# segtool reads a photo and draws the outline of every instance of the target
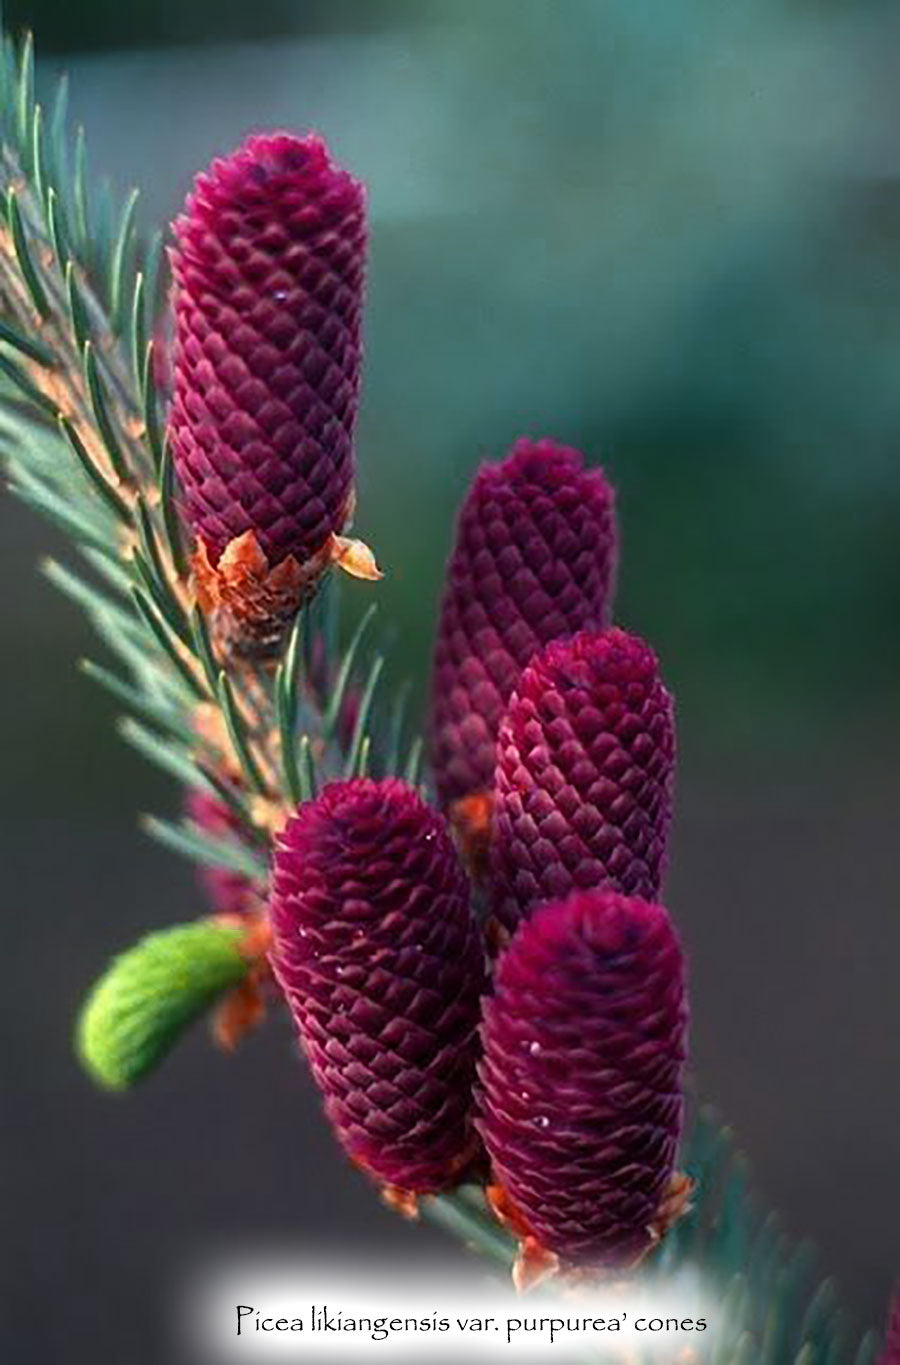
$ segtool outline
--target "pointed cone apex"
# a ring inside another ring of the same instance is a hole
[[[484,984],[484,958],[480,933],[470,908],[467,883],[443,820],[403,781],[358,779],[328,785],[316,800],[302,805],[279,839],[274,859],[271,910],[274,972],[286,996],[335,1134],[352,1160],[381,1184],[409,1194],[434,1192],[455,1181],[472,1156],[475,1137],[470,1121],[479,1001]]]
[[[682,1083],[687,1015],[681,948],[664,908],[597,890],[544,906],[519,928],[497,965],[494,993],[483,1006],[480,1118],[479,1126],[492,1164],[506,1223],[518,1233],[533,1264],[538,1250],[558,1256],[563,1268],[612,1269],[633,1266],[654,1244],[673,1214],[683,1186],[672,1179],[682,1123]]]
[[[576,889],[603,886],[651,900],[658,899],[664,872],[674,784],[675,740],[673,701],[662,683],[655,654],[642,640],[615,627],[601,632],[582,632],[570,640],[551,643],[525,670],[500,726],[495,777],[490,879],[493,910],[499,921],[511,928],[536,905]]]
[[[288,561],[308,591],[329,561],[325,552],[332,536],[342,534],[352,512],[354,471],[353,436],[358,404],[366,237],[365,195],[362,186],[333,162],[323,141],[315,135],[299,138],[279,133],[254,137],[199,176],[174,231],[173,259],[175,330],[171,440],[183,496],[183,512],[214,570],[232,542],[251,531],[269,574]]]
[[[617,554],[613,491],[600,469],[585,469],[580,452],[549,440],[520,439],[502,463],[481,465],[460,512],[453,551],[448,564],[434,657],[432,688],[431,752],[438,793],[443,805],[491,789],[497,726],[521,672],[534,653],[553,640],[586,628],[601,629],[610,618]]]
[[[243,947],[246,931],[242,925],[209,920],[182,925],[152,934],[114,960],[88,996],[76,1026],[76,1049],[83,1066],[98,1084],[112,1090],[126,1090],[154,1069],[174,1045],[186,1028],[227,990],[239,984],[252,968]]]

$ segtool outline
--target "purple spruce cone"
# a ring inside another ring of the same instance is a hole
[[[353,433],[359,390],[362,298],[366,247],[365,197],[362,186],[332,162],[322,139],[276,134],[252,137],[228,158],[217,160],[199,177],[175,228],[177,244],[172,255],[176,328],[172,440],[187,516],[215,563],[232,539],[252,529],[272,568],[289,554],[302,563],[318,551],[331,532],[340,532],[347,516],[353,481]]]
[[[534,653],[552,640],[588,627],[600,628],[609,621],[616,560],[614,493],[600,469],[585,469],[580,452],[549,440],[519,439],[502,463],[481,465],[459,515],[454,548],[448,564],[433,665],[431,750],[438,795],[444,805],[491,789],[497,727],[519,675]]]
[[[259,891],[252,879],[241,873],[218,867],[203,866],[198,869],[200,881],[212,909],[219,914],[241,914],[260,909]],[[243,827],[238,817],[224,801],[204,791],[189,789],[185,803],[186,814],[202,831],[214,836],[240,836]]]
[[[358,403],[366,236],[365,194],[362,185],[333,163],[322,139],[278,133],[253,137],[200,175],[174,228],[176,244],[172,252],[175,321],[174,390],[170,431],[185,515],[200,544],[198,582],[209,605],[230,604],[228,586],[216,588],[216,575],[229,544],[240,545],[237,566],[226,557],[225,568],[245,598],[252,578],[254,602],[243,614],[273,614],[271,585],[261,605],[259,581],[281,565],[279,610],[286,616],[295,611],[304,585],[316,580],[352,514],[354,469],[353,436]]]
[[[476,1060],[479,1005],[485,973],[482,939],[469,905],[468,885],[443,821],[408,784],[396,779],[358,779],[328,785],[316,800],[301,806],[281,835],[275,852],[271,902],[273,969],[285,993],[332,1126],[349,1157],[378,1180],[409,1193],[431,1192],[450,1184],[472,1154],[471,1095]]]
[[[658,900],[664,869],[674,781],[675,741],[673,701],[660,678],[655,654],[642,640],[615,627],[601,632],[581,632],[570,640],[553,642],[525,669],[499,730],[489,868],[493,909],[501,923],[510,928],[535,905],[576,890],[604,886],[651,901]]]
[[[879,1359],[878,1365],[900,1365],[900,1284],[894,1292],[890,1306],[885,1338],[882,1353]]]
[[[684,1180],[674,1174],[682,1121],[682,1075],[686,1052],[687,1011],[681,946],[664,908],[602,889],[543,906],[519,928],[497,964],[494,994],[484,1002],[479,1125],[508,1214],[519,1232],[565,1264],[592,1268],[626,1266],[637,1261],[671,1220],[684,1193]]]

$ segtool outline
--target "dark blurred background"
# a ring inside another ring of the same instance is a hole
[[[453,511],[479,458],[498,455],[521,433],[564,438],[607,466],[619,487],[624,550],[618,618],[656,643],[680,706],[680,805],[668,899],[692,952],[696,1081],[736,1127],[763,1193],[796,1234],[813,1237],[859,1323],[877,1320],[900,1259],[900,1006],[898,600],[900,569],[900,186],[898,6],[851,0],[318,0],[16,1],[6,22],[35,28],[41,87],[67,68],[75,117],[86,124],[93,172],[141,186],[144,223],[169,219],[198,168],[257,126],[317,127],[370,187],[373,228],[358,526],[389,571],[378,597],[397,630],[392,678],[423,678]],[[144,932],[200,910],[191,871],[137,834],[136,809],[173,809],[175,794],[114,738],[111,705],[73,670],[77,656],[97,650],[84,623],[32,570],[54,537],[7,498],[0,504],[2,848],[7,905],[3,1133],[3,1342],[42,1362],[171,1362],[159,1341],[178,1270],[212,1246],[351,1239],[434,1252],[440,1239],[392,1220],[334,1152],[282,1021],[274,1021],[227,1063],[197,1034],[139,1094],[111,1100],[93,1092],[69,1055],[70,1022],[84,989],[109,954]],[[345,598],[355,613],[370,590],[350,584]]]

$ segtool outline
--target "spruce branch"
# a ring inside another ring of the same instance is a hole
[[[45,576],[85,612],[112,660],[79,665],[126,712],[118,727],[123,738],[192,794],[212,803],[218,819],[208,826],[191,806],[181,821],[144,817],[144,829],[169,849],[214,873],[237,877],[257,904],[268,891],[273,842],[293,808],[313,802],[328,780],[397,774],[415,788],[422,782],[423,741],[408,731],[406,688],[384,697],[385,655],[371,639],[375,604],[362,614],[341,654],[337,588],[319,577],[333,563],[370,579],[378,576],[369,552],[342,534],[352,502],[343,488],[321,517],[330,540],[313,578],[300,577],[266,652],[235,652],[215,629],[180,511],[190,500],[178,486],[166,394],[157,378],[163,235],[140,231],[137,189],[116,205],[108,186],[92,191],[84,132],[68,133],[66,83],[61,81],[47,117],[34,100],[34,47],[28,34],[18,46],[4,36],[0,54],[0,448],[12,492],[70,538],[85,573],[50,560]],[[716,1347],[716,1365],[873,1365],[877,1339],[853,1340],[831,1281],[816,1284],[809,1249],[790,1247],[776,1218],[761,1216],[730,1132],[704,1111],[684,1148],[683,1165],[697,1184],[693,1207],[651,1254],[640,1273],[651,1279],[697,1268],[710,1279],[727,1304],[727,1334]],[[151,1072],[190,1023],[261,969],[265,940],[248,945],[247,924],[202,919],[153,934],[115,960],[86,1001],[77,1029],[77,1049],[88,1071],[106,1088],[124,1089]],[[604,617],[615,552],[610,489],[567,448],[533,448],[529,441],[514,456],[511,483],[530,536],[533,463],[552,458],[565,485],[593,510],[585,543],[607,547],[590,583],[573,558],[574,628]],[[498,1220],[480,1184],[464,1183],[449,1192],[422,1196],[418,1212],[506,1271],[517,1259],[517,1240]],[[311,142],[312,192],[341,190],[360,276],[364,226],[358,185],[329,166],[322,145]],[[507,638],[471,642],[518,667],[548,642],[507,603],[486,603],[486,615],[515,626]],[[443,673],[448,706],[457,668],[484,713],[483,750],[493,764],[493,725],[509,694],[494,696],[467,656],[460,662],[448,647]],[[455,633],[454,606],[497,586],[459,550],[441,631],[445,644]],[[448,711],[440,784],[450,796],[468,795],[484,776],[453,767],[464,739]],[[464,514],[476,523],[510,473],[510,468],[482,477]],[[348,369],[358,364],[358,320],[353,300],[347,305]],[[349,464],[352,415],[333,437],[340,467]],[[277,138],[260,140],[268,157],[287,154]],[[277,542],[278,508],[265,528],[269,549]],[[568,545],[568,523],[559,516],[554,532]],[[527,547],[505,545],[503,563],[514,549],[528,563]],[[356,410],[353,384],[344,408]]]
[[[131,671],[136,648],[178,681],[182,728],[190,725],[192,707],[200,703],[218,708],[243,777],[257,794],[277,804],[294,802],[302,784],[290,746],[283,778],[274,752],[283,739],[287,717],[277,704],[281,689],[221,673],[202,612],[188,600],[183,536],[176,513],[172,455],[161,437],[148,300],[155,292],[136,265],[143,255],[135,226],[137,194],[127,196],[109,251],[103,254],[104,234],[88,233],[92,219],[83,132],[76,138],[74,186],[56,179],[69,160],[65,129],[65,87],[53,108],[53,155],[35,154],[45,142],[31,93],[32,46],[27,40],[17,58],[5,46],[5,76],[14,75],[14,137],[6,118],[3,163],[7,179],[7,236],[0,239],[0,295],[7,313],[0,339],[13,354],[0,352],[0,368],[25,401],[4,444],[13,490],[64,529],[80,547],[110,558],[122,571],[112,601],[90,582],[57,565],[47,572],[52,580],[80,602]],[[301,707],[310,738],[302,763],[308,789],[316,728],[328,746],[350,682],[362,632],[358,631],[338,671],[338,682],[328,700],[326,720],[317,726],[314,699],[307,693]],[[148,667],[142,664],[132,682],[120,684],[119,695],[139,716],[157,711],[156,697],[148,694]],[[46,455],[53,434],[42,425],[50,417],[85,483],[73,483],[70,468],[57,452]],[[289,693],[297,693],[298,631],[290,658]],[[155,276],[161,238],[155,237],[147,265]],[[360,726],[351,755],[357,766],[365,738]],[[63,238],[60,223],[75,225]]]
[[[43,567],[49,581],[83,609],[115,663],[83,661],[80,669],[125,711],[118,725],[120,736],[185,789],[202,793],[228,812],[229,828],[211,832],[191,821],[144,820],[146,832],[199,865],[246,878],[248,886],[265,887],[270,840],[290,809],[314,796],[326,775],[396,764],[399,747],[374,743],[389,727],[374,714],[382,656],[367,660],[361,645],[374,611],[365,612],[343,657],[337,657],[337,593],[326,591],[298,614],[281,657],[272,663],[230,660],[220,649],[191,584],[187,540],[177,505],[179,495],[155,361],[163,235],[142,236],[136,189],[116,208],[106,186],[96,195],[89,180],[85,131],[69,139],[66,80],[59,84],[48,122],[34,101],[33,44],[27,35],[17,49],[7,37],[0,48],[0,190],[5,211],[0,222],[0,448],[12,492],[65,533],[84,562],[84,570],[50,560]]]

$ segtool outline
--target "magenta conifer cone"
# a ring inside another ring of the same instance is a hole
[[[616,540],[613,491],[599,468],[585,470],[580,452],[549,440],[519,439],[502,463],[481,465],[459,515],[454,548],[448,564],[433,666],[431,748],[437,790],[444,805],[491,789],[498,723],[520,674],[534,653],[552,640],[588,627],[599,628],[609,621],[616,560]]]
[[[660,678],[655,654],[641,639],[615,627],[600,632],[584,631],[567,641],[552,642],[525,670],[499,729],[490,860],[491,891],[494,911],[501,923],[510,928],[536,904],[564,896],[572,890],[604,886],[652,901],[659,897],[664,869],[674,781],[675,735],[673,701]]]
[[[366,247],[365,192],[360,184],[332,162],[324,141],[312,134],[302,138],[277,133],[252,137],[197,178],[182,215],[174,225],[176,244],[172,253],[175,322],[174,393],[170,430],[185,514],[214,567],[232,540],[251,531],[272,570],[290,555],[302,567],[322,551],[332,534],[340,534],[352,510],[354,468],[353,439],[360,379],[362,306]]]
[[[222,914],[240,914],[259,907],[259,894],[253,881],[244,874],[218,867],[204,866],[199,868],[199,878],[213,911]],[[240,835],[242,827],[240,820],[224,801],[204,791],[192,789],[188,792],[185,804],[187,816],[205,832],[214,836]]]
[[[272,967],[285,993],[335,1134],[350,1157],[378,1181],[414,1194],[435,1191],[451,1183],[472,1154],[471,1095],[476,1059],[479,1000],[486,970],[480,932],[470,909],[468,886],[444,822],[409,785],[397,779],[357,779],[328,785],[315,801],[302,805],[283,831],[275,851],[271,901]]]
[[[628,1265],[638,1260],[672,1217],[668,1208],[682,1123],[682,1074],[686,1051],[687,1012],[682,951],[667,913],[662,907],[603,890],[575,893],[566,900],[545,905],[520,926],[498,963],[493,994],[484,1004],[479,1125],[497,1180],[519,1229],[566,1264],[596,1268]]]
[[[879,1365],[900,1365],[900,1286],[895,1291],[891,1302],[885,1339],[882,1353],[879,1359]]]

